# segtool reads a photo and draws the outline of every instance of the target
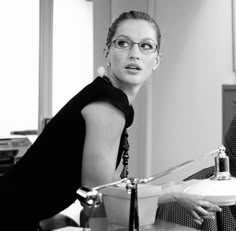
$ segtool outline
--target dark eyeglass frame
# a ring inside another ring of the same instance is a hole
[[[132,49],[135,44],[137,44],[141,53],[149,54],[154,53],[158,50],[158,45],[152,42],[143,41],[139,42],[133,42],[132,40],[123,38],[119,38],[114,40],[109,44],[108,45],[109,48],[111,45],[111,44],[115,44],[114,45],[117,49],[126,51]],[[145,44],[143,43],[148,43],[154,45],[155,47],[155,49],[150,51],[148,50],[142,49],[141,45],[139,44]],[[126,48],[127,47],[119,47],[117,41],[125,41],[129,44],[131,45]]]

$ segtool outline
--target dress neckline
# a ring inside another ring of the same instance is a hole
[[[102,78],[110,85],[113,86],[110,80],[107,76],[103,76]]]

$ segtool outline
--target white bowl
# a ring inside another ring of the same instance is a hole
[[[130,198],[131,194],[126,190],[126,184],[121,184],[118,186],[110,187],[103,190],[102,191],[105,208],[108,220],[109,223],[121,226],[128,227],[129,225],[130,203]],[[146,184],[138,184],[137,187],[138,206],[139,220],[139,224],[140,226],[153,224],[155,220],[156,211],[158,203],[158,193],[159,195],[162,187],[154,185]]]
[[[229,180],[217,180],[211,179],[197,180],[192,184],[187,187],[184,191],[189,194],[193,195],[197,195],[204,196],[206,200],[208,200],[213,203],[222,206],[226,206],[235,204],[236,200],[236,178],[232,178]]]

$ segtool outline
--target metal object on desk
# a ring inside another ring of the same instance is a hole
[[[0,137],[0,175],[4,174],[4,173],[22,157],[31,145],[31,143],[29,139],[25,136],[15,135],[8,135],[10,136],[6,136]]]
[[[103,201],[102,200],[102,193],[99,191],[104,188],[105,188],[122,183],[127,181],[127,179],[125,177],[124,179],[114,182],[102,185],[92,188],[90,188],[83,186],[78,189],[76,193],[77,193],[77,199],[82,203],[88,206],[89,207],[97,207],[101,205]]]
[[[225,148],[222,144],[218,149],[217,155],[215,158],[215,171],[212,177],[208,179],[198,180],[192,184],[187,187],[184,191],[189,194],[193,195],[197,195],[204,196],[206,200],[221,206],[226,206],[235,204],[236,200],[236,178],[231,177],[229,165],[229,159],[225,152]]]
[[[85,203],[89,206],[94,206],[99,204],[97,200],[97,196],[90,197],[91,192],[95,193],[102,190],[102,195],[105,206],[106,212],[107,210],[108,221],[112,224],[128,227],[129,225],[129,230],[138,230],[140,226],[144,226],[151,225],[155,222],[155,217],[158,201],[158,196],[161,191],[161,186],[156,185],[146,184],[156,179],[158,179],[194,162],[193,160],[190,160],[170,168],[162,172],[148,178],[138,179],[140,178],[125,178],[118,181],[107,184],[101,185],[90,189],[83,187],[77,190],[78,199],[83,203]],[[130,203],[126,203],[128,199]],[[91,199],[96,200],[92,202]],[[140,211],[142,211],[140,215]],[[115,186],[117,187],[110,187]]]
[[[130,205],[129,222],[129,231],[135,230],[139,230],[139,220],[138,203],[137,189],[138,179],[136,178],[132,178],[131,180],[130,178],[130,183],[127,184],[127,189],[131,191]]]
[[[161,186],[148,184],[150,182],[160,178],[191,164],[195,161],[191,160],[177,165],[152,176],[151,177],[139,179],[140,178],[124,178],[118,181],[107,184],[102,185],[89,189],[85,187],[82,187],[77,190],[77,195],[79,200],[83,203],[87,204],[87,206],[92,207],[98,206],[103,202],[98,200],[98,192],[102,190],[102,196],[107,214],[109,223],[125,227],[129,227],[129,230],[138,230],[140,225],[141,227],[151,225],[155,222],[155,217],[158,201],[158,196],[161,191]]]
[[[147,184],[141,184],[138,178],[125,178],[118,181],[106,184],[89,189],[85,187],[82,187],[77,190],[77,197],[81,202],[86,204],[91,207],[99,206],[100,202],[96,200],[100,197],[97,197],[95,192],[101,191],[109,223],[123,227],[128,227],[129,225],[129,230],[138,230],[140,225],[144,225],[153,224],[155,220],[155,217],[158,200],[158,194],[161,190],[161,187]],[[140,207],[141,214],[138,212]],[[91,198],[91,192],[93,195]],[[94,200],[93,202],[90,200]]]
[[[101,205],[102,203],[102,193],[94,189],[92,189],[85,187],[80,187],[77,191],[77,198],[81,203],[85,204],[89,207],[95,207],[95,208]]]
[[[161,186],[148,184],[140,184],[138,178],[134,178],[126,183],[120,184],[115,187],[110,187],[102,191],[104,203],[109,223],[120,226],[127,227],[131,224],[131,226],[135,226],[135,224],[139,223],[139,226],[149,225],[154,223],[158,201],[158,196],[161,191]],[[129,221],[131,217],[132,221]]]
[[[226,154],[225,152],[226,150],[224,146],[222,144],[218,149],[218,154],[215,158],[215,169],[214,176],[210,179],[215,180],[230,180],[231,178],[229,163],[229,158]]]
[[[21,135],[9,135],[7,136],[0,136],[0,151],[3,153],[5,151],[15,150],[16,151],[15,156],[17,158],[19,158],[23,156],[27,150],[31,145],[32,144],[29,139],[25,136]]]

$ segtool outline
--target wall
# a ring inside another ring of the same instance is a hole
[[[152,172],[156,172],[186,160],[195,158],[216,148],[222,143],[222,84],[235,84],[235,76],[232,70],[232,28],[231,1],[211,0],[180,0],[176,1],[166,0],[158,0],[156,8],[156,17],[160,25],[163,37],[162,46],[162,51],[163,57],[161,65],[153,80],[153,97],[156,101],[153,105],[153,141]]]
[[[161,28],[162,34],[162,61],[160,67],[142,90],[134,105],[136,113],[135,122],[129,132],[131,136],[131,173],[138,176],[154,174],[174,165],[190,159],[196,158],[217,148],[222,142],[222,84],[235,84],[235,75],[232,69],[232,22],[231,1],[211,0],[180,0],[174,1],[170,0],[142,1],[124,1],[94,0],[94,41],[95,53],[103,49],[107,30],[112,18],[112,14],[117,13],[121,10],[134,7],[141,6],[143,11],[148,12],[156,18]],[[94,59],[95,69],[103,59],[102,55],[95,54]],[[182,171],[188,174],[203,163],[199,162],[194,166],[190,166],[189,171]],[[212,158],[206,163],[211,164]],[[172,175],[173,178],[179,174]]]
[[[129,171],[131,176],[142,176],[146,175],[150,168],[147,168],[150,164],[147,153],[150,153],[151,145],[149,145],[149,141],[151,137],[150,129],[148,129],[148,120],[152,113],[147,113],[150,109],[150,101],[146,100],[150,97],[150,91],[148,90],[150,83],[149,81],[141,90],[134,103],[135,117],[132,127],[128,130],[129,136],[130,149],[129,152],[130,156],[129,163]],[[100,1],[96,0],[94,2],[94,68],[95,76],[97,68],[101,65],[105,65],[103,54],[104,47],[108,30],[111,23],[121,12],[130,10],[134,9],[148,12],[152,15],[154,8],[154,1],[147,0],[143,1],[129,0],[130,1],[124,0],[104,0]]]

